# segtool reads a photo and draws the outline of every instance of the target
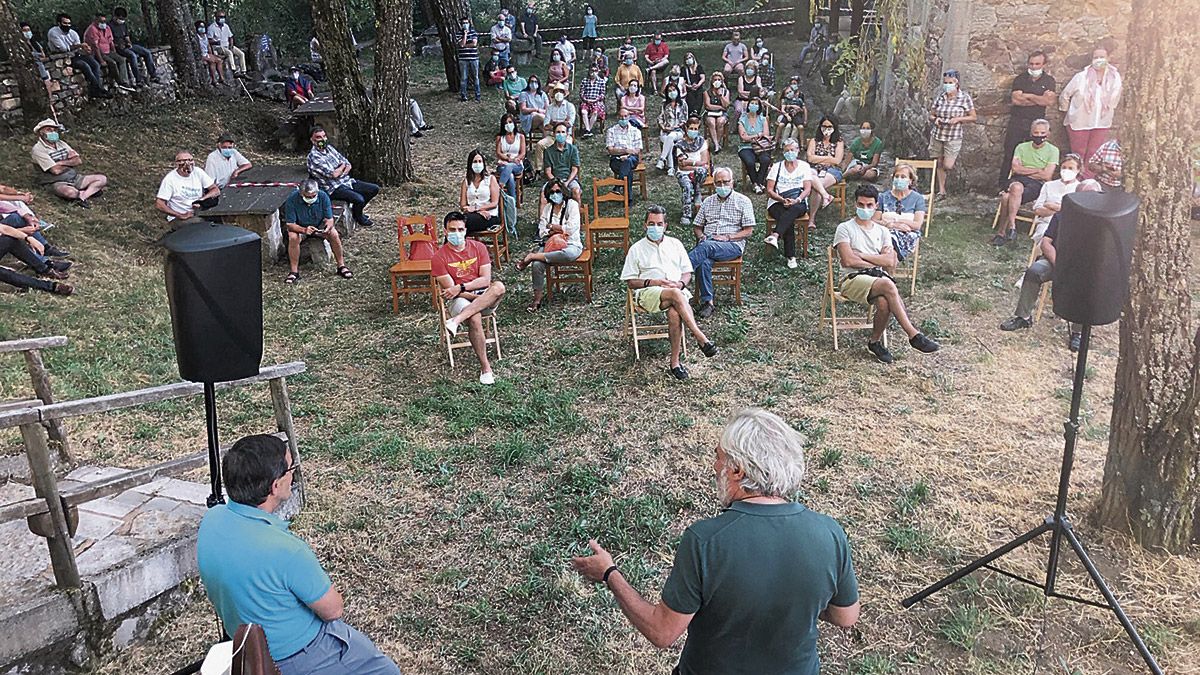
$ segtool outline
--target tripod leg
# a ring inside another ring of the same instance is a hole
[[[1084,566],[1092,580],[1107,602],[1152,673],[1156,675],[1163,675],[1162,670],[1127,616],[1079,541],[1070,525],[1061,529],[1062,534],[1067,540],[1081,562]]]
[[[1048,531],[1055,526],[1050,518],[1044,523],[985,555],[979,558],[919,592],[901,601],[902,607],[907,608],[924,599],[973,572],[990,564],[1001,557]]]

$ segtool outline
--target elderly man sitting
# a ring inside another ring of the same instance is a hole
[[[733,190],[733,171],[727,167],[717,167],[714,172],[715,193],[704,200],[692,223],[698,243],[689,253],[689,258],[696,273],[700,304],[698,314],[702,319],[711,316],[715,310],[712,277],[712,262],[732,260],[742,257],[746,239],[752,236],[755,223],[753,207],[749,198]]]
[[[454,210],[443,217],[447,243],[438,249],[431,262],[431,273],[441,290],[442,299],[452,302],[444,328],[453,336],[464,323],[468,325],[470,342],[481,366],[480,383],[484,385],[494,385],[495,379],[487,354],[484,329],[481,314],[498,306],[506,292],[505,284],[492,278],[492,266],[487,247],[476,239],[467,239],[465,215]]]
[[[284,283],[292,284],[300,279],[299,264],[300,246],[303,240],[313,237],[319,238],[328,242],[335,258],[337,275],[347,279],[354,278],[351,270],[345,265],[343,249],[339,234],[334,224],[331,199],[327,193],[320,190],[316,180],[308,179],[288,197],[283,206],[285,223],[288,240],[287,248],[290,270]]]
[[[588,542],[592,555],[572,558],[572,566],[589,581],[605,583],[634,627],[661,650],[669,647],[687,630],[676,673],[789,673],[814,675],[819,672],[818,619],[846,629],[856,624],[860,610],[858,586],[846,533],[835,520],[790,500],[802,487],[805,478],[804,437],[773,413],[751,408],[731,416],[715,449],[716,496],[722,508],[720,515],[693,523],[683,533],[659,604],[650,604],[630,585],[608,551],[593,539]]]
[[[996,232],[991,243],[1001,247],[1016,238],[1015,222],[1021,205],[1037,198],[1046,182],[1053,179],[1060,157],[1058,148],[1048,141],[1050,125],[1046,119],[1038,119],[1031,123],[1031,140],[1019,144],[1015,149],[1011,166],[1012,174],[1008,188],[1001,196],[1000,211]]]
[[[378,650],[369,638],[343,621],[344,601],[308,544],[288,530],[288,523],[274,513],[292,496],[292,485],[301,468],[285,442],[272,435],[252,435],[238,440],[222,459],[222,471],[230,502],[209,508],[200,522],[196,544],[197,563],[204,588],[227,632],[232,633],[240,624],[255,623],[263,627],[272,660],[281,675],[331,675],[350,672],[359,675],[400,675],[396,664]]]
[[[82,164],[82,158],[71,146],[60,139],[62,126],[52,119],[44,119],[34,127],[34,132],[39,138],[31,150],[32,160],[41,172],[40,182],[61,198],[74,201],[81,207],[90,208],[91,204],[88,200],[106,187],[108,178],[102,174],[83,174],[78,169]]]
[[[695,321],[689,301],[691,296],[687,288],[693,268],[682,242],[675,238],[666,236],[666,210],[659,205],[649,205],[645,223],[646,236],[633,244],[628,251],[620,278],[634,292],[634,301],[647,312],[666,311],[671,347],[671,373],[676,379],[685,380],[690,376],[680,361],[682,349],[682,327],[686,326],[698,342],[704,355],[711,358],[718,352],[717,346],[707,338]]]
[[[838,290],[848,301],[875,306],[873,332],[866,349],[881,363],[890,364],[895,360],[882,341],[890,317],[894,316],[901,327],[908,336],[911,346],[925,354],[940,350],[940,345],[917,330],[910,320],[891,274],[898,262],[889,230],[874,220],[878,203],[878,189],[871,184],[860,184],[855,192],[855,217],[838,225],[832,244],[838,254],[841,267],[846,274]]]
[[[216,205],[220,194],[220,189],[212,178],[202,169],[195,166],[194,158],[190,152],[181,151],[175,155],[175,169],[167,174],[162,180],[156,196],[155,206],[161,212],[165,214],[168,221],[181,220],[186,222],[199,221],[196,211]]]

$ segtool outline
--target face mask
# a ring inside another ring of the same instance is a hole
[[[596,71],[591,71],[590,70],[589,75],[591,79],[598,79],[600,74]]]
[[[1078,171],[1071,169],[1063,169],[1061,172],[1061,177],[1064,182],[1072,182],[1076,179],[1078,175]]]
[[[756,42],[756,46],[761,47],[765,44],[764,43],[762,40],[757,40]]]
[[[717,195],[721,198],[726,198],[733,192],[732,186],[716,186],[715,191]]]
[[[537,82],[530,82],[529,84],[532,91],[536,92],[537,91],[539,87],[539,83]]]
[[[821,133],[825,136],[831,136],[834,130],[831,128],[823,128],[825,127],[821,128]]]
[[[59,141],[60,137],[59,132],[55,131],[50,131],[45,136],[46,140],[51,143],[55,143]]]
[[[97,24],[97,28],[102,31],[106,29],[107,27],[107,23],[105,22],[101,22]]]
[[[556,54],[557,55],[553,55],[552,60],[555,62],[557,62],[561,61],[561,57],[560,56]]]
[[[860,137],[865,138],[869,137],[871,135],[872,131],[873,130],[867,129],[860,129],[859,132]]]
[[[626,118],[621,118],[619,121],[619,125],[623,128],[628,127],[629,123],[628,119]]]
[[[452,246],[457,247],[461,247],[465,244],[466,236],[465,232],[451,231],[446,234],[447,242]]]
[[[902,190],[907,190],[910,184],[910,180],[907,178],[898,177],[893,179],[892,184],[894,189],[904,191]]]
[[[126,19],[118,18],[114,20],[118,25],[122,25],[126,23]]]
[[[567,133],[556,133],[555,138],[556,142],[560,144],[565,144],[567,141]]]
[[[299,72],[295,72],[291,74],[293,79],[294,80],[298,81],[300,78],[300,74]]]
[[[302,194],[302,201],[307,204],[311,205],[315,203],[319,198],[315,195],[311,197],[303,196]]]
[[[69,33],[71,30],[71,26],[69,25],[61,25],[60,28],[61,32],[65,33]]]
[[[678,92],[673,90],[669,91],[667,95],[670,100],[674,100],[678,98]]]
[[[230,148],[221,148],[220,153],[223,157],[228,158],[232,157],[234,153],[234,149]]]
[[[1039,146],[1044,144],[1048,139],[1048,137],[1042,136],[1031,136],[1030,139],[1034,145]]]
[[[513,122],[509,122],[504,124],[504,128],[507,133],[513,133],[515,130],[515,126]]]
[[[1107,59],[1102,57],[1093,59],[1092,66],[1097,69],[1102,69],[1106,67],[1107,63]]]
[[[647,237],[652,241],[661,241],[665,235],[665,226],[659,225],[647,225],[646,230]]]
[[[943,83],[943,88],[946,93],[950,93],[954,91],[956,87],[956,83]]]
[[[640,88],[636,85],[631,85],[629,88],[630,93],[635,94],[637,94]]]
[[[1033,78],[1039,78],[1043,73],[1043,69],[1028,69],[1028,74]]]
[[[875,208],[856,207],[856,215],[858,219],[864,221],[872,219],[875,212]]]
[[[797,160],[798,156],[798,151],[784,151],[783,156],[785,161],[792,162]]]
[[[484,166],[482,162],[474,162],[471,166],[472,171],[476,174],[480,174],[483,172]]]
[[[747,76],[752,78],[755,74],[755,69],[750,68],[752,69],[746,69],[746,72],[745,70]]]
[[[217,20],[218,25],[224,25],[226,20],[224,17],[218,17]]]
[[[556,93],[554,96],[555,101],[561,103],[565,98],[564,94],[560,93]]]
[[[592,15],[593,14],[593,10],[589,8],[589,9],[586,10],[586,14],[588,15]]]
[[[748,112],[753,113],[757,113],[759,110],[759,105],[756,103],[750,103],[747,107]]]
[[[320,149],[325,149],[328,145],[327,139],[322,139],[317,141],[316,142],[316,146]]]
[[[552,192],[549,196],[549,200],[554,204],[561,204],[564,198],[562,192]]]
[[[26,39],[31,39],[33,34],[32,31],[23,31],[22,34]]]
[[[699,138],[700,134],[699,130],[691,129],[686,131],[688,138],[693,139],[693,140]]]
[[[515,73],[512,73],[508,74],[508,78],[510,81],[514,81],[514,82],[518,80],[518,74],[514,72]]]
[[[469,29],[470,28],[470,24],[466,22],[465,21],[462,25],[463,30],[465,31]]]
[[[692,58],[687,58],[686,61],[687,65],[691,66],[695,65],[695,60]]]
[[[206,34],[206,30],[202,27],[198,27],[200,28],[197,28],[197,34],[202,36]]]
[[[655,45],[660,45],[662,41],[661,39],[655,39],[654,42]]]

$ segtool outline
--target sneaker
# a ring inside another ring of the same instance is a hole
[[[59,280],[65,280],[69,276],[67,272],[58,270],[53,267],[48,266],[45,271],[39,273],[39,276]]]
[[[999,247],[1003,246],[1008,242],[1004,235],[996,234],[991,238],[990,243],[991,245]]]
[[[691,219],[685,212],[681,217],[680,221],[681,225],[685,226],[689,226],[691,223]]]
[[[423,137],[423,133],[421,131],[417,131],[410,134],[411,139],[412,138],[419,138]]]
[[[425,124],[418,129],[421,131],[429,131],[434,129],[433,125],[429,124]]]
[[[1081,346],[1081,332],[1072,332],[1069,337],[1068,344],[1070,352],[1075,353],[1079,351]]]
[[[867,344],[867,349],[880,363],[889,364],[894,363],[894,358],[887,348],[883,345],[882,341],[869,341]]]
[[[710,302],[705,302],[700,307],[696,315],[701,318],[708,318],[714,313],[715,309],[714,303]]]
[[[753,192],[756,194],[762,194],[764,191],[763,187],[756,184],[753,187]]]
[[[367,228],[372,227],[374,224],[371,218],[365,215],[363,215],[361,219],[357,222],[360,227]]]
[[[714,356],[718,353],[718,347],[712,342],[710,341],[700,346],[702,352],[705,356],[710,358]]]
[[[1033,322],[1029,319],[1017,316],[1014,316],[1000,324],[999,329],[1003,331],[1012,331],[1030,328]]]
[[[481,373],[479,377],[479,381],[481,385],[491,385],[495,384],[495,378],[493,372],[487,372],[485,373]]]
[[[765,244],[774,248],[777,250],[780,248],[777,235],[771,234],[773,235],[768,236],[764,241]]]
[[[70,256],[69,250],[52,245],[45,245],[44,257],[55,258],[65,258]]]
[[[676,175],[676,169],[673,167],[667,169],[667,175],[671,177],[675,177]]]
[[[681,363],[681,365],[670,368],[670,374],[678,380],[686,380],[689,378],[689,374],[686,368]]]
[[[447,330],[452,337],[457,335],[459,325],[451,319],[447,319],[444,324],[445,329]]]
[[[922,333],[918,333],[909,340],[911,346],[921,352],[926,353],[936,352],[940,349],[940,345],[935,341],[925,336]]]
[[[61,272],[67,272],[73,264],[71,261],[59,260],[49,260],[48,264],[54,269]]]
[[[662,171],[666,169],[666,166],[664,161],[660,159],[656,163],[655,167],[657,170]]]
[[[788,259],[787,264],[788,269],[798,269],[798,263],[797,259],[793,257]]]

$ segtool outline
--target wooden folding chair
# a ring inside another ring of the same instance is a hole
[[[845,220],[846,216],[847,200],[846,196],[847,184],[843,181],[839,181],[830,187],[828,191],[833,199],[834,203],[838,204],[839,208],[840,219]]]
[[[630,245],[630,217],[629,196],[627,192],[617,193],[613,188],[626,186],[626,182],[618,178],[593,179],[593,198],[591,220],[588,219],[586,204],[582,206],[581,217],[586,221],[590,246],[585,242],[585,246],[593,249],[618,248],[627,253]],[[621,204],[623,212],[620,216],[601,217],[600,212],[601,203],[612,202]],[[601,188],[606,188],[605,192],[601,193]]]
[[[438,294],[431,275],[431,261],[427,259],[412,260],[411,255],[414,244],[424,243],[436,251],[438,244],[438,234],[436,220],[432,215],[405,217],[397,216],[397,232],[399,248],[399,261],[389,268],[392,293],[393,313],[398,313],[400,296],[404,294],[406,303],[411,295],[429,294],[432,303],[436,305],[438,301]],[[419,233],[417,227],[423,229]]]
[[[470,233],[469,237],[479,240],[491,249],[494,263],[498,265],[508,261],[510,256],[506,218],[502,195],[498,211],[501,223],[486,230]]]
[[[917,241],[913,251],[907,260],[899,263],[893,275],[897,280],[904,279],[909,279],[910,296],[915,294],[922,240],[929,236],[935,189],[935,180],[937,160],[925,160],[896,158],[895,164],[909,164],[918,174],[918,184],[921,171],[929,170],[929,188],[928,193],[922,193],[926,200],[926,215],[922,227],[922,235]],[[913,185],[913,189],[920,191],[919,185]]]
[[[585,249],[576,260],[565,263],[553,263],[547,265],[547,275],[546,302],[550,301],[555,291],[566,285],[582,285],[586,302],[590,303],[592,299],[593,282],[592,267],[592,252],[586,219],[581,224],[581,240]]]
[[[643,143],[643,148],[640,156],[638,165],[634,168],[634,176],[638,183],[640,196],[644,200],[648,198],[645,161],[641,158],[650,152],[648,136],[648,127],[644,125],[641,130]]]
[[[664,311],[648,312],[635,302],[633,291],[627,287],[625,333],[631,337],[636,360],[640,360],[640,353],[639,342],[647,340],[670,339],[669,328]],[[651,325],[638,324],[638,316],[649,316],[653,314],[662,314],[664,323]],[[683,357],[687,356],[687,336],[683,335],[681,341]],[[680,330],[685,330],[682,326]]]
[[[1036,215],[1031,208],[1032,202],[1021,205],[1015,218],[1015,222],[1029,223],[1027,234],[1032,237],[1036,226]],[[998,225],[1001,214],[1003,202],[1006,198],[1002,196],[998,200],[997,206],[991,229],[995,231]],[[1008,178],[1010,183],[1013,176],[1011,169]],[[1037,195],[1033,195],[1035,200]]]
[[[711,275],[714,287],[729,287],[733,289],[734,301],[739,307],[742,303],[741,294],[741,283],[743,259],[741,256],[735,259],[724,261],[713,261]]]
[[[798,252],[798,257],[804,258],[808,258],[809,238],[809,224],[811,221],[811,214],[807,213],[795,221],[793,228],[796,248]],[[767,209],[766,214],[766,225],[767,233],[771,234],[774,230],[777,221]]]
[[[455,350],[472,348],[468,334],[469,327],[465,325],[461,326],[456,337],[450,335],[444,324],[450,317],[446,301],[440,297],[436,303],[440,312],[440,320],[438,324],[438,330],[440,331],[443,345],[447,353],[450,367],[455,368]],[[487,345],[492,345],[495,349],[495,357],[498,361],[502,356],[501,345],[495,308],[490,308],[479,314],[482,320],[485,340],[485,350]]]
[[[867,305],[865,315],[847,317],[838,315],[838,303],[850,302],[844,298],[838,290],[838,283],[834,273],[834,259],[837,253],[834,247],[827,247],[827,266],[824,292],[822,298],[820,320],[823,327],[827,325],[831,326],[833,338],[833,347],[836,352],[839,348],[838,330],[859,330],[863,329],[872,330],[875,310],[873,305]],[[887,346],[886,330],[883,337],[884,346]]]

